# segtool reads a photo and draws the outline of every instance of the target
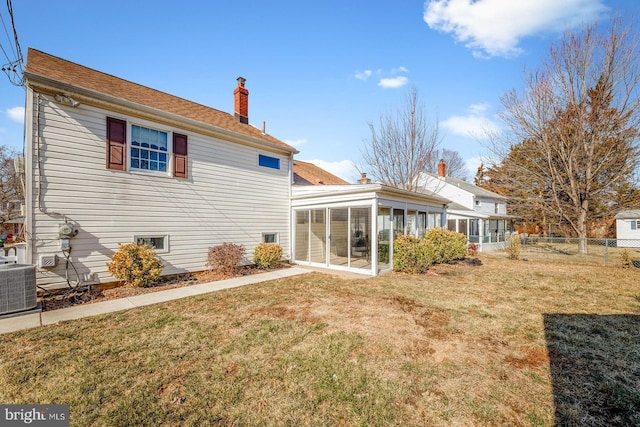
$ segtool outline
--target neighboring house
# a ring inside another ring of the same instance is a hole
[[[5,237],[5,243],[9,243],[24,240],[24,217],[16,217],[9,220],[3,221],[1,226],[1,230],[0,234]]]
[[[640,247],[640,209],[635,209],[633,210],[627,210],[621,211],[615,216],[616,222],[616,229],[617,247]]]
[[[311,163],[298,160],[293,160],[293,185],[338,185],[349,184],[348,182]]]
[[[465,235],[470,243],[477,243],[480,250],[490,250],[503,248],[505,240],[513,231],[512,216],[507,214],[507,198],[460,179],[446,176],[446,164],[441,160],[438,166],[438,175],[422,173],[417,182],[427,191],[437,194],[452,201],[449,205],[447,212],[447,220],[446,227],[450,230],[456,231]]]
[[[58,287],[73,283],[102,283],[116,280],[107,271],[106,264],[121,243],[153,244],[164,264],[163,275],[204,270],[209,247],[228,242],[245,245],[247,259],[251,260],[254,247],[264,240],[281,243],[286,258],[290,258],[290,197],[294,148],[250,125],[248,118],[248,92],[241,77],[234,91],[235,111],[233,115],[94,70],[34,49],[29,49],[26,71],[26,208],[27,262],[37,265],[37,283],[42,286]]]
[[[378,183],[372,183],[364,174],[357,184],[349,185],[293,185],[292,192],[293,225],[292,232],[294,239],[292,243],[293,261],[301,265],[308,265],[375,275],[393,269],[393,242],[398,235],[407,234],[423,237],[426,229],[446,225],[446,208],[449,200],[434,194],[410,192]]]

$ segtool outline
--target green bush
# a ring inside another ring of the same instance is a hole
[[[466,258],[467,252],[467,238],[462,234],[442,228],[433,228],[426,231],[424,239],[425,251],[429,264],[434,264],[447,263]]]
[[[208,257],[206,265],[208,269],[218,271],[224,273],[231,273],[235,272],[245,253],[245,249],[243,245],[228,243],[223,243],[223,244],[209,248]]]
[[[157,256],[153,247],[145,245],[138,245],[134,243],[118,244],[118,250],[112,257],[111,262],[107,263],[108,271],[116,278],[124,281],[126,285],[137,287],[149,287],[155,283],[160,277],[163,268],[163,264]]]
[[[276,267],[280,263],[282,259],[283,249],[279,244],[275,243],[261,243],[255,247],[253,260],[255,264],[259,267],[268,269]]]
[[[507,253],[509,259],[517,260],[520,258],[521,248],[521,242],[520,237],[517,233],[506,239],[506,244],[505,249]]]
[[[394,242],[393,265],[393,270],[396,271],[414,274],[418,274],[426,272],[429,266],[429,262],[425,252],[425,248],[424,241],[412,236],[406,235],[401,235],[396,238]]]
[[[389,244],[387,243],[379,243],[378,246],[378,262],[384,264],[390,263],[389,262]]]

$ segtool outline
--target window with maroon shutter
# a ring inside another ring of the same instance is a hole
[[[106,167],[109,169],[125,171],[126,167],[125,161],[126,157],[126,121],[118,119],[107,117],[107,130],[106,153]]]
[[[188,156],[188,149],[187,136],[185,135],[174,133],[173,136],[173,176],[180,178],[187,178]]]

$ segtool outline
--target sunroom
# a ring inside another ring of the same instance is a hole
[[[393,241],[398,235],[406,234],[423,237],[426,229],[445,226],[448,200],[434,194],[415,193],[380,184],[361,184],[357,185],[333,185],[292,187],[292,232],[294,237],[292,244],[292,258],[294,263],[372,275],[376,275],[392,269],[393,251]]]
[[[507,239],[514,233],[513,221],[515,217],[508,215],[486,215],[471,210],[461,209],[455,209],[459,206],[453,203],[449,207],[446,228],[452,231],[455,231],[465,235],[469,243],[475,243],[478,247],[478,251],[488,251],[504,249]]]

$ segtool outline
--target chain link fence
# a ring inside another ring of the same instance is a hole
[[[606,265],[620,265],[628,259],[634,267],[640,268],[640,239],[612,239],[608,238],[598,239],[592,238],[588,239],[553,237],[540,237],[520,235],[521,245],[521,253],[520,257],[532,260],[551,260],[564,262]],[[580,242],[586,240],[587,254],[579,252]]]

